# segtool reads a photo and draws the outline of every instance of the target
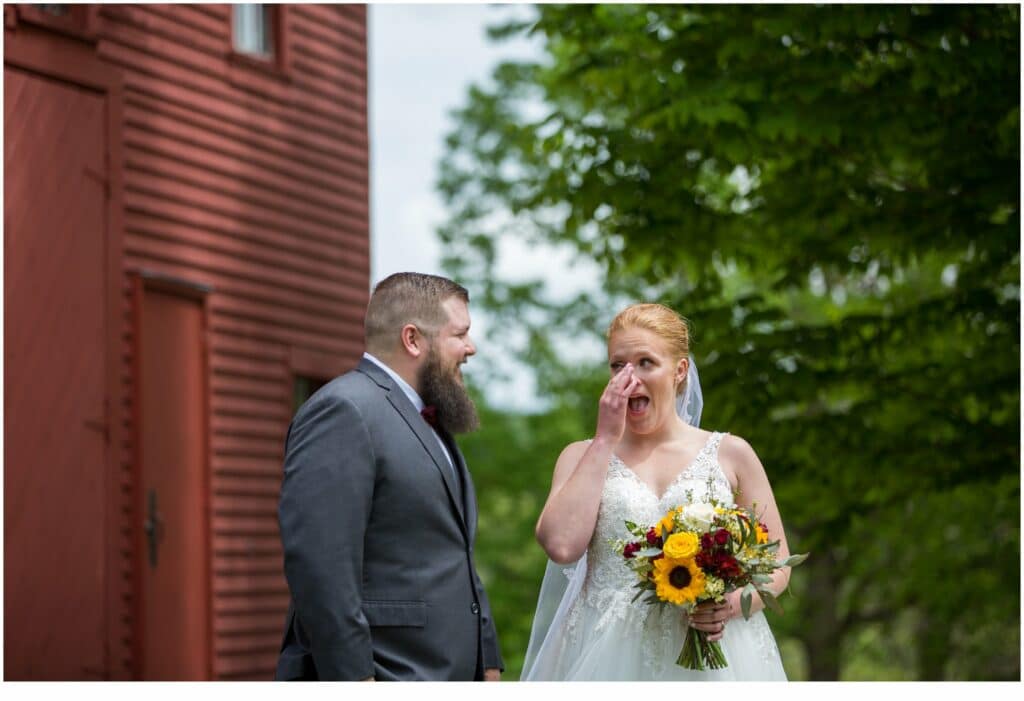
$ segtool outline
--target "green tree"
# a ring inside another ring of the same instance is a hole
[[[1019,7],[1002,5],[796,6],[723,5],[541,5],[534,21],[495,28],[495,39],[526,31],[543,40],[544,60],[496,68],[492,89],[473,87],[449,137],[439,183],[451,213],[441,232],[448,271],[477,291],[474,303],[488,307],[502,342],[535,370],[541,390],[555,403],[544,423],[592,414],[603,371],[563,361],[566,339],[596,336],[624,300],[662,300],[693,320],[694,352],[708,396],[704,424],[742,435],[754,446],[769,471],[794,550],[811,550],[812,558],[795,572],[788,616],[772,620],[779,635],[801,641],[808,678],[1019,678],[1019,265]],[[540,281],[505,281],[494,272],[502,236],[519,236],[541,245],[566,246],[603,268],[606,298],[551,302]],[[546,487],[561,442],[579,438],[560,434],[549,445],[530,432],[515,446],[544,445],[543,471],[527,473]],[[533,482],[513,487],[536,495]]]

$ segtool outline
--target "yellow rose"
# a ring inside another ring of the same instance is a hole
[[[672,534],[665,542],[663,550],[666,557],[677,560],[693,558],[699,550],[699,541],[695,534],[687,532]]]

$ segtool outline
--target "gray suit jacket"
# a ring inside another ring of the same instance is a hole
[[[358,368],[327,383],[299,409],[288,431],[279,513],[285,573],[292,596],[275,678],[280,679],[358,680],[371,676],[381,680],[481,680],[484,668],[503,668],[490,606],[472,560],[478,512],[472,482],[456,443],[445,436],[463,485],[457,484],[449,464],[429,427],[396,383],[375,364],[363,359]]]

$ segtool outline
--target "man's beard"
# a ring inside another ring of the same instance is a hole
[[[450,369],[445,368],[438,353],[431,349],[428,353],[426,360],[417,373],[421,397],[426,405],[432,405],[436,408],[438,425],[450,434],[471,432],[479,428],[479,420],[475,406],[457,375],[457,366]]]

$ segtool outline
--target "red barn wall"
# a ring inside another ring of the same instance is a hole
[[[5,83],[21,56],[37,45],[40,62],[87,54],[113,76],[109,176],[115,184],[107,242],[116,265],[109,270],[116,308],[106,349],[114,379],[108,390],[112,467],[106,510],[106,592],[103,668],[97,676],[126,679],[140,674],[139,573],[144,564],[144,495],[140,493],[139,318],[146,290],[171,290],[202,305],[206,390],[195,406],[205,415],[207,552],[195,555],[208,561],[209,657],[206,674],[218,679],[271,678],[288,600],[276,516],[284,436],[292,411],[295,375],[326,379],[354,365],[362,349],[362,320],[369,289],[369,246],[366,27],[366,6],[292,5],[279,7],[278,62],[268,66],[232,53],[230,5],[101,5],[76,18],[82,31],[67,31],[23,6],[5,7]],[[22,111],[5,110],[5,180],[17,179],[13,125],[30,124],[37,106],[25,102]],[[45,666],[22,672],[18,656],[5,655],[6,678],[48,678]],[[20,263],[19,253],[5,244],[5,281]],[[18,632],[5,627],[5,648],[17,644]],[[6,294],[5,310],[20,302]],[[25,202],[26,210],[49,204]],[[48,165],[60,168],[59,152]],[[74,70],[56,65],[55,75]]]

